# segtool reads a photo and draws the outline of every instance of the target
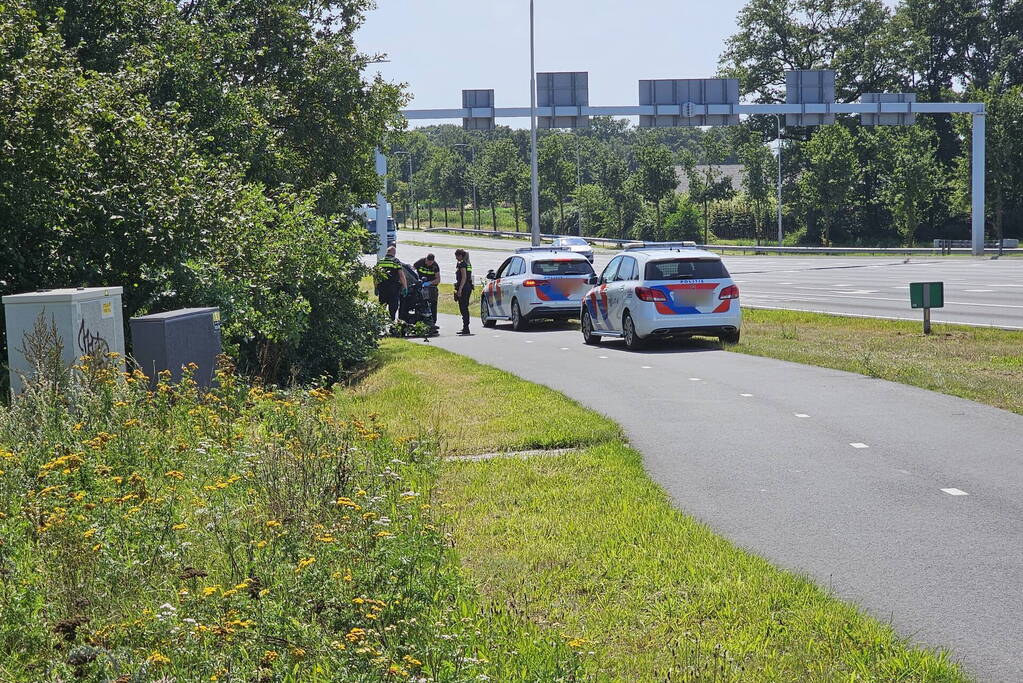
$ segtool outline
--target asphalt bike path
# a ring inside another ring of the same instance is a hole
[[[486,330],[474,319],[472,337],[455,337],[460,319],[442,314],[440,336],[423,343],[454,351],[559,391],[620,423],[650,472],[679,508],[703,521],[726,538],[784,568],[804,573],[920,644],[948,648],[970,673],[989,681],[1023,680],[1023,485],[1023,416],[942,394],[844,372],[747,355],[686,343],[630,353],[618,339],[593,348],[582,344],[580,332],[546,324],[518,334],[505,325]]]

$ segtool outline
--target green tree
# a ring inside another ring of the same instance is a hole
[[[712,130],[703,134],[700,139],[698,151],[702,165],[697,167],[695,158],[687,153],[682,162],[689,180],[689,195],[693,202],[703,205],[704,225],[704,244],[709,242],[709,229],[710,205],[715,202],[732,198],[735,193],[731,177],[724,175],[719,167],[729,156],[730,150],[728,134],[721,131]]]
[[[1002,92],[982,91],[971,91],[970,96],[984,102],[986,106],[986,171],[985,176],[986,208],[994,227],[995,239],[1003,239],[1006,215],[1013,216],[1018,227],[1023,221],[1023,137],[1019,134],[1023,127],[1023,87],[1015,87]],[[960,200],[964,206],[968,206],[971,196],[972,140],[970,133],[972,123],[969,117],[963,117],[959,123],[959,132],[969,143],[958,161],[956,176]],[[1017,235],[1023,236],[1023,231],[1017,227]]]
[[[559,232],[563,232],[565,223],[564,210],[564,203],[574,189],[576,182],[576,170],[573,164],[568,160],[569,150],[565,141],[565,136],[558,134],[551,134],[542,138],[538,144],[538,168],[541,193],[559,206]]]
[[[759,133],[752,131],[739,145],[738,156],[744,170],[743,185],[746,197],[752,205],[756,238],[758,245],[766,236],[764,217],[775,188],[774,172],[775,168],[775,159],[769,148],[762,141]]]
[[[754,95],[757,102],[785,102],[785,71],[804,69],[834,69],[836,73],[836,97],[842,101],[854,101],[864,92],[880,92],[897,90],[904,77],[898,49],[898,34],[892,31],[889,12],[880,0],[749,0],[738,15],[738,32],[729,38],[719,61],[721,75],[740,79],[740,92]]]
[[[655,226],[657,231],[661,231],[661,202],[664,197],[675,190],[678,184],[673,155],[667,145],[647,143],[637,148],[636,153],[636,160],[638,167],[636,173],[637,184],[643,198],[654,206],[656,218]]]
[[[929,209],[937,197],[945,193],[946,183],[945,176],[934,154],[934,133],[916,126],[901,128],[878,127],[869,134],[876,138],[875,146],[885,149],[885,162],[878,180],[878,195],[884,208],[891,214],[894,224],[903,244],[908,247],[913,246],[917,229]]]
[[[820,216],[820,243],[824,246],[831,246],[832,232],[839,214],[846,209],[858,178],[857,161],[853,137],[846,128],[840,125],[822,126],[809,142],[804,145],[806,168],[799,181],[802,202],[809,213]]]
[[[627,203],[632,195],[628,190],[627,181],[629,177],[628,166],[622,155],[608,148],[604,148],[596,155],[595,166],[597,183],[614,208],[616,233],[607,235],[624,238],[626,233],[625,216]]]

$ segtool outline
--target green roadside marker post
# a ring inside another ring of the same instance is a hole
[[[925,334],[931,334],[930,313],[930,308],[939,308],[944,307],[943,282],[918,282],[910,284],[911,309],[923,308],[923,328]]]

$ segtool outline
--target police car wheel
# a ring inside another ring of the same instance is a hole
[[[496,327],[497,321],[489,318],[489,308],[485,298],[481,298],[481,310],[480,315],[483,327],[490,328]]]
[[[726,344],[731,345],[739,343],[740,339],[740,330],[735,330],[734,332],[730,332],[719,335],[719,340],[723,345]]]
[[[513,300],[511,306],[512,329],[516,331],[523,331],[528,328],[528,321],[522,314],[517,300]]]
[[[627,311],[623,318],[623,335],[625,340],[626,346],[629,350],[637,350],[643,348],[644,342],[636,332],[634,323],[631,316]]]
[[[601,342],[601,336],[594,334],[592,320],[588,311],[583,310],[581,326],[584,343],[588,345],[599,345]]]

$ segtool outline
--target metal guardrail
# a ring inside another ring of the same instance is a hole
[[[696,247],[712,251],[763,254],[772,254],[837,255],[852,254],[913,255],[972,254],[972,250],[967,248],[914,247],[910,248],[856,247],[805,247],[789,246],[783,247],[760,245],[735,245],[711,244]],[[529,233],[521,232],[482,230],[463,228],[427,228],[424,232],[464,234],[485,237],[514,237],[529,239]],[[636,242],[634,238],[625,239],[583,236],[587,241],[593,243],[601,243],[609,247],[621,249],[625,244]],[[1003,248],[1000,253],[1006,256],[1023,254],[1023,248]],[[985,247],[984,254],[998,254],[1000,250],[996,247]],[[542,239],[552,240],[564,235],[548,234],[541,234]]]

